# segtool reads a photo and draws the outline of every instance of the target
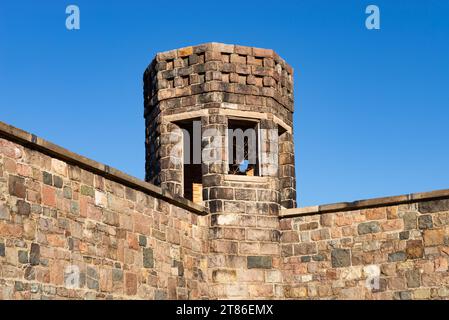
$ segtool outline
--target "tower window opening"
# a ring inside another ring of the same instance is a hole
[[[255,121],[240,120],[228,119],[228,174],[236,175],[257,176],[259,175],[259,123]]]
[[[202,203],[203,200],[202,195],[202,176],[201,153],[201,119],[189,119],[177,123],[182,130],[183,134],[183,184],[184,198],[192,201],[196,203]]]

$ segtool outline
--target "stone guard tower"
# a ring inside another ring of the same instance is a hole
[[[272,50],[216,43],[200,45],[159,53],[144,73],[144,97],[146,129],[146,180],[163,188],[171,193],[205,205],[210,211],[210,220],[208,276],[214,298],[271,298],[282,297],[278,215],[281,207],[292,208],[296,206],[294,155],[292,128],[293,100],[292,68]],[[236,142],[228,129],[252,129],[256,134],[257,160],[245,169],[241,169],[233,163],[232,151]]]

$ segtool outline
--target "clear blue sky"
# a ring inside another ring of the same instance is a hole
[[[124,171],[140,178],[144,178],[144,133],[142,83],[142,73],[156,52],[209,41],[273,48],[295,68],[295,95],[296,99],[295,130],[297,178],[300,206],[449,188],[449,0],[420,1],[316,1],[130,1],[17,1],[1,0],[0,5],[0,120],[36,134],[71,150]],[[81,11],[81,30],[69,32],[65,27],[65,7],[70,4],[77,4]],[[379,5],[381,12],[381,31],[370,31],[365,28],[365,7],[370,4]]]

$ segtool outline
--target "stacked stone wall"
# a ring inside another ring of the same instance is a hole
[[[281,248],[283,260],[282,264],[285,288],[285,297],[295,299],[449,299],[449,199],[427,201],[409,201],[409,203],[396,205],[379,205],[379,207],[348,211],[343,209],[333,212],[306,215],[298,217],[281,219]]]
[[[311,299],[449,299],[449,190],[362,201],[277,211],[278,206],[268,204],[280,195],[266,193],[277,186],[270,177],[255,182],[230,180],[222,180],[223,189],[220,194],[220,208],[209,214],[201,207],[113,169],[77,155],[15,128],[0,123],[0,285],[0,299],[209,299],[224,298]]]
[[[0,299],[200,299],[209,297],[207,284],[208,218],[181,207],[162,195],[143,188],[130,187],[128,183],[120,183],[56,158],[0,137]]]

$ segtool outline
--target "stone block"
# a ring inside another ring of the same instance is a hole
[[[63,197],[67,199],[72,199],[73,195],[73,193],[72,188],[71,188],[67,186],[63,188]]]
[[[423,244],[421,240],[410,240],[408,241],[407,242],[406,248],[407,258],[409,259],[413,259],[422,258],[424,253],[424,249]]]
[[[9,210],[4,204],[0,204],[0,220],[9,220],[11,216]]]
[[[168,296],[166,291],[161,289],[157,289],[156,291],[155,289],[155,294],[154,299],[157,300],[166,300]]]
[[[147,243],[147,237],[143,236],[144,235],[139,235],[139,246],[144,247],[146,247]]]
[[[53,176],[53,186],[60,189],[61,188],[63,187],[63,179],[61,177],[57,176]]]
[[[405,240],[409,239],[410,233],[409,231],[403,231],[399,233],[399,239],[401,240]]]
[[[253,53],[253,49],[254,48],[250,47],[236,45],[234,47],[234,51],[236,54],[245,55],[252,55]]]
[[[433,228],[433,224],[432,217],[431,215],[421,215],[423,216],[419,216],[418,221],[418,225],[419,229],[429,229]]]
[[[221,61],[222,59],[222,57],[221,52],[211,51],[207,51],[205,54],[205,62],[212,61]]]
[[[23,215],[26,216],[30,215],[31,209],[31,205],[28,203],[22,200],[18,200],[17,203],[17,212],[19,215]]]
[[[414,290],[412,294],[414,299],[417,300],[426,300],[430,298],[430,289],[424,288],[426,289],[420,289]]]
[[[52,186],[53,184],[53,176],[49,173],[44,171],[43,174],[43,183],[47,185]]]
[[[154,268],[154,264],[153,251],[151,248],[143,248],[143,266],[146,268]]]
[[[279,253],[279,244],[275,243],[261,243],[260,246],[260,252],[261,254],[274,255],[278,255]]]
[[[219,269],[217,270],[213,270],[212,273],[212,280],[213,282],[222,283],[235,283],[235,282],[237,278],[237,274],[236,270]]]
[[[51,187],[47,186],[43,186],[42,191],[42,201],[44,205],[52,207],[56,207],[56,196],[55,189]]]
[[[34,266],[36,266],[40,264],[40,248],[39,244],[35,243],[32,243],[31,245],[30,256],[30,264]]]
[[[137,275],[133,273],[129,272],[128,271],[125,275],[125,294],[129,296],[133,296],[137,294]]]
[[[9,179],[8,183],[9,187],[9,194],[13,196],[15,196],[19,198],[25,199],[26,195],[25,179],[21,177],[10,175],[9,174]]]
[[[431,230],[424,230],[423,238],[424,240],[424,245],[427,246],[433,246],[440,245],[444,244],[444,241],[446,233],[444,229],[435,229]]]
[[[418,208],[419,212],[424,213],[432,213],[445,211],[449,211],[449,199],[442,199],[444,200],[439,200],[420,202],[418,204]]]
[[[293,245],[294,255],[305,255],[316,254],[317,252],[317,245],[315,242],[312,242],[308,243],[303,243],[295,244]]]
[[[188,56],[192,54],[193,54],[193,47],[191,46],[183,48],[177,50],[177,54],[179,57],[183,57]]]
[[[403,215],[404,225],[404,229],[407,230],[412,230],[417,228],[417,214],[414,212],[407,212]]]
[[[438,272],[444,272],[448,271],[448,267],[449,263],[446,257],[439,257],[435,259],[435,271]]]
[[[333,249],[331,252],[331,257],[332,267],[336,268],[343,267],[347,267],[351,265],[351,255],[350,250],[346,249]]]
[[[223,237],[226,239],[237,240],[241,241],[245,239],[245,229],[241,228],[223,228],[222,231]]]
[[[250,269],[256,268],[265,269],[270,269],[272,266],[272,257],[270,256],[248,256],[247,259],[247,268]]]
[[[107,207],[107,198],[106,194],[100,191],[96,190],[95,191],[94,195],[95,201],[95,205],[102,207]],[[85,190],[85,192],[87,191],[89,194],[89,192],[90,191]]]
[[[273,50],[269,49],[255,48],[253,48],[253,52],[252,53],[255,57],[272,58],[273,58],[274,54]]]
[[[372,222],[368,222],[359,224],[357,229],[359,234],[361,235],[373,233],[377,233],[381,231],[381,229],[379,223],[380,222],[374,221]]]
[[[279,270],[270,270],[265,272],[265,281],[269,283],[281,283],[282,281],[282,272]]]
[[[284,289],[284,294],[286,298],[303,298],[307,297],[308,292],[307,287],[298,287],[286,286]]]
[[[403,220],[401,219],[392,219],[390,220],[386,220],[382,222],[381,221],[381,225],[382,231],[386,232],[398,230],[403,230]]]
[[[29,261],[28,253],[27,251],[19,250],[18,253],[18,262],[22,264],[27,264]]]
[[[211,188],[210,191],[210,199],[216,199],[233,200],[234,198],[234,189],[230,188]]]
[[[256,192],[255,190],[245,189],[235,189],[235,199],[238,200],[251,201],[255,201],[256,199]]]
[[[5,257],[5,245],[4,243],[0,243],[0,255],[1,257]]]
[[[381,220],[386,218],[386,209],[385,207],[381,207],[381,208],[368,209],[364,210],[365,215],[367,220]]]
[[[80,193],[83,195],[91,197],[95,197],[94,189],[90,186],[86,185],[82,185],[80,189]]]
[[[272,235],[270,230],[262,229],[248,229],[246,232],[246,238],[247,240],[258,241],[271,241]]]
[[[299,241],[299,237],[297,232],[295,231],[285,231],[281,233],[281,242],[286,243],[295,243]]]
[[[123,271],[120,269],[113,269],[112,272],[112,278],[113,282],[122,282],[123,280]]]
[[[274,293],[273,289],[273,285],[269,284],[251,284],[249,285],[248,286],[248,290],[250,297],[259,298],[267,298],[272,297]]]
[[[60,160],[53,158],[51,161],[52,171],[61,176],[66,177],[67,175],[67,164],[64,162]]]
[[[223,226],[227,226],[238,225],[240,221],[240,216],[236,214],[232,214],[231,213],[227,214],[213,215],[216,222],[216,225]]]
[[[405,261],[407,258],[407,254],[403,251],[397,251],[399,252],[390,253],[388,256],[388,261],[391,262]]]

